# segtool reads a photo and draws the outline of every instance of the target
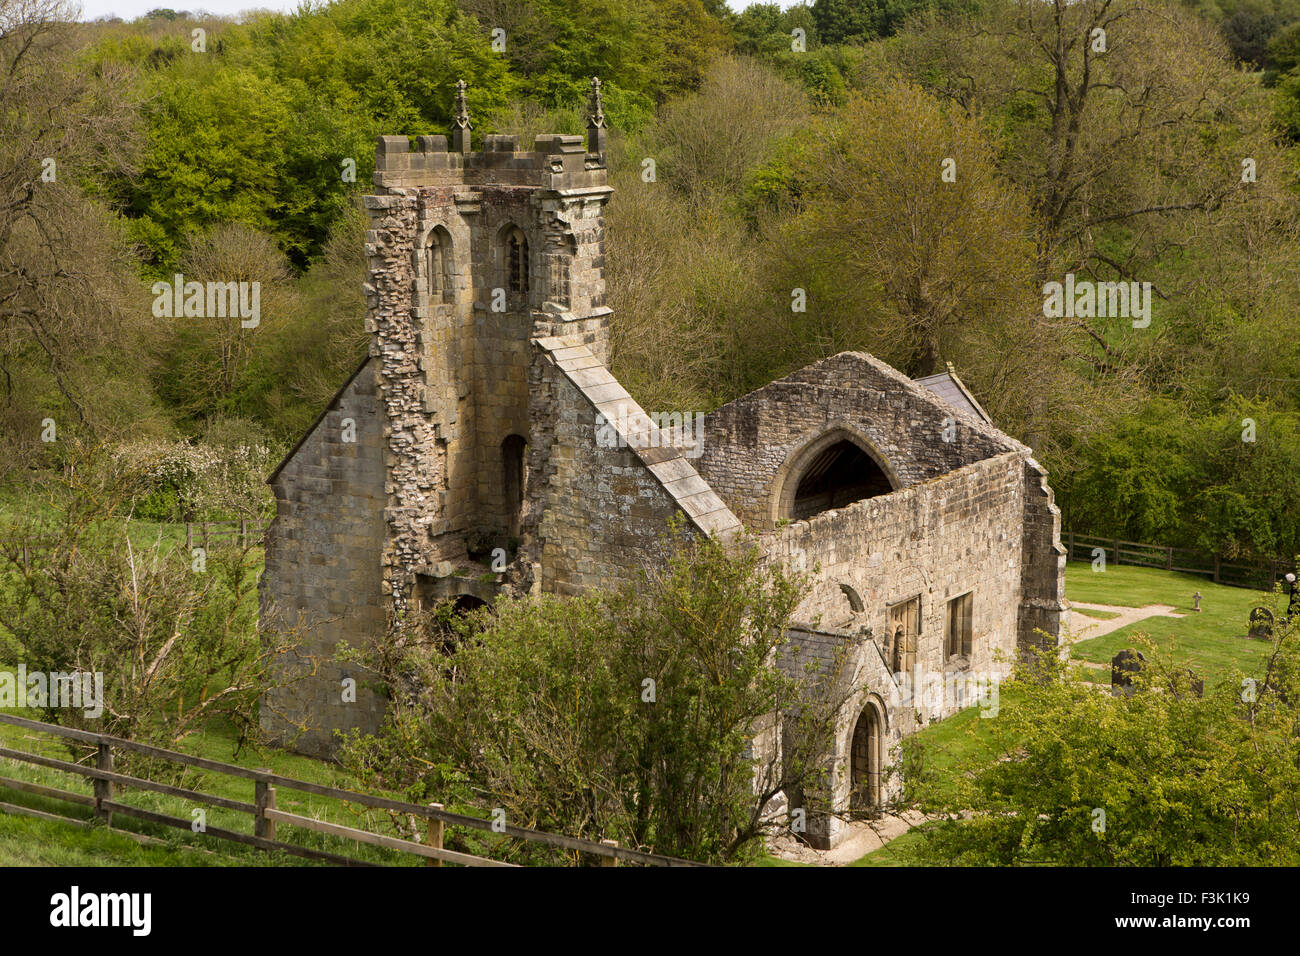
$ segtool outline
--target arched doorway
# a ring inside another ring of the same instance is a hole
[[[881,721],[876,707],[869,702],[859,716],[852,735],[850,760],[851,782],[850,811],[856,813],[868,813],[878,810],[880,805]]]
[[[825,449],[810,461],[800,478],[794,495],[791,519],[802,520],[825,511],[841,508],[856,501],[889,493],[893,490],[889,480],[879,465],[858,446],[846,438]]]

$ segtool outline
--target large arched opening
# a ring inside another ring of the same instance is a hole
[[[842,428],[836,428],[808,443],[794,454],[778,476],[779,489],[774,499],[774,520],[805,520],[823,512],[843,508],[858,501],[891,493],[898,487],[898,483],[882,459],[861,436]]]

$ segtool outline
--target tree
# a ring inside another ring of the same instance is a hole
[[[1023,314],[1032,301],[1029,267],[1032,261],[1032,221],[1024,197],[998,174],[994,156],[978,121],[943,106],[916,86],[894,82],[875,95],[855,97],[826,128],[804,174],[815,197],[785,245],[791,249],[819,249],[820,269],[842,264],[838,281],[845,290],[880,287],[872,339],[894,342],[891,353],[910,376],[928,375],[938,370],[941,356],[954,346],[957,333]],[[897,121],[907,115],[906,127]]]
[[[6,660],[24,663],[29,673],[97,675],[103,686],[93,702],[103,706],[68,707],[29,698],[28,705],[45,709],[44,718],[59,724],[168,745],[217,721],[233,729],[239,743],[259,739],[258,708],[261,695],[284,680],[274,668],[284,654],[297,650],[302,634],[294,628],[258,630],[256,581],[259,562],[254,543],[202,543],[202,557],[179,546],[165,534],[150,534],[131,520],[138,504],[154,484],[140,460],[88,444],[69,442],[69,468],[43,481],[32,496],[43,507],[4,522],[0,534],[0,648]],[[245,506],[227,499],[227,508]]]
[[[1300,809],[1294,796],[1300,783],[1296,701],[1300,698],[1294,625],[1279,627],[1264,668],[1254,675],[1234,674],[1202,697],[1193,690],[1187,668],[1151,644],[1138,640],[1148,661],[1133,680],[1138,692],[1124,698],[1096,692],[1073,678],[1066,662],[1041,659],[1018,668],[1015,682],[1002,693],[1015,692],[1017,701],[991,722],[998,752],[1008,754],[945,796],[920,801],[931,810],[944,809],[946,819],[926,834],[924,862],[971,865],[1229,866],[1296,865],[1300,860]]]
[[[343,750],[344,764],[374,784],[407,791],[414,797],[458,793],[488,807],[502,807],[511,822],[707,861],[730,861],[751,853],[759,837],[783,823],[764,814],[771,800],[784,789],[815,791],[822,781],[838,705],[813,689],[834,674],[790,674],[779,665],[786,646],[785,628],[801,594],[801,582],[766,564],[752,543],[731,551],[710,540],[679,541],[664,569],[649,573],[641,587],[571,599],[504,599],[465,618],[453,618],[446,609],[400,622],[375,653],[361,653],[390,690],[391,710],[378,737],[352,737]],[[777,735],[786,741],[781,755],[772,744]]]
[[[78,428],[100,432],[104,438],[122,427],[124,418],[149,418],[148,400],[138,389],[141,367],[134,346],[139,325],[129,308],[132,274],[128,248],[111,216],[85,193],[96,177],[129,169],[135,141],[131,94],[121,70],[110,67],[91,77],[76,62],[83,42],[63,0],[0,0],[0,241],[0,435],[35,456],[43,419],[50,419],[67,434]]]
[[[873,0],[814,0],[811,9],[821,42],[832,44],[850,41],[865,42],[885,35],[885,21],[883,5]]]

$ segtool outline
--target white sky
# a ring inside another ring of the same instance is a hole
[[[181,0],[82,0],[82,20],[91,20],[103,17],[116,16],[126,20],[134,19],[153,9],[162,7],[193,12],[199,10],[221,15],[231,15],[252,9],[267,9],[287,12],[298,8],[300,0],[196,0],[192,3]],[[728,5],[734,10],[742,10],[756,0],[728,0]],[[776,0],[782,8],[793,5],[799,0]]]

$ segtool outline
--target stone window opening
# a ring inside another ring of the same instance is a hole
[[[450,234],[442,226],[436,226],[429,233],[425,242],[423,260],[423,273],[426,283],[429,304],[434,305],[448,300],[454,292],[452,274],[454,259]]]
[[[513,434],[506,437],[501,444],[503,485],[503,493],[507,519],[507,528],[509,536],[513,539],[518,538],[527,475],[526,454],[526,439],[519,435]],[[517,545],[512,543],[511,551]]]
[[[528,243],[523,231],[513,225],[505,229],[504,237],[506,278],[506,288],[512,294],[527,294],[530,290],[530,273]]]
[[[945,661],[964,666],[969,666],[973,648],[973,591],[949,600],[947,608],[947,620],[945,644]]]
[[[900,684],[905,680],[912,680],[915,675],[917,649],[919,641],[921,616],[920,595],[889,607],[889,642],[891,653],[893,673]]]

